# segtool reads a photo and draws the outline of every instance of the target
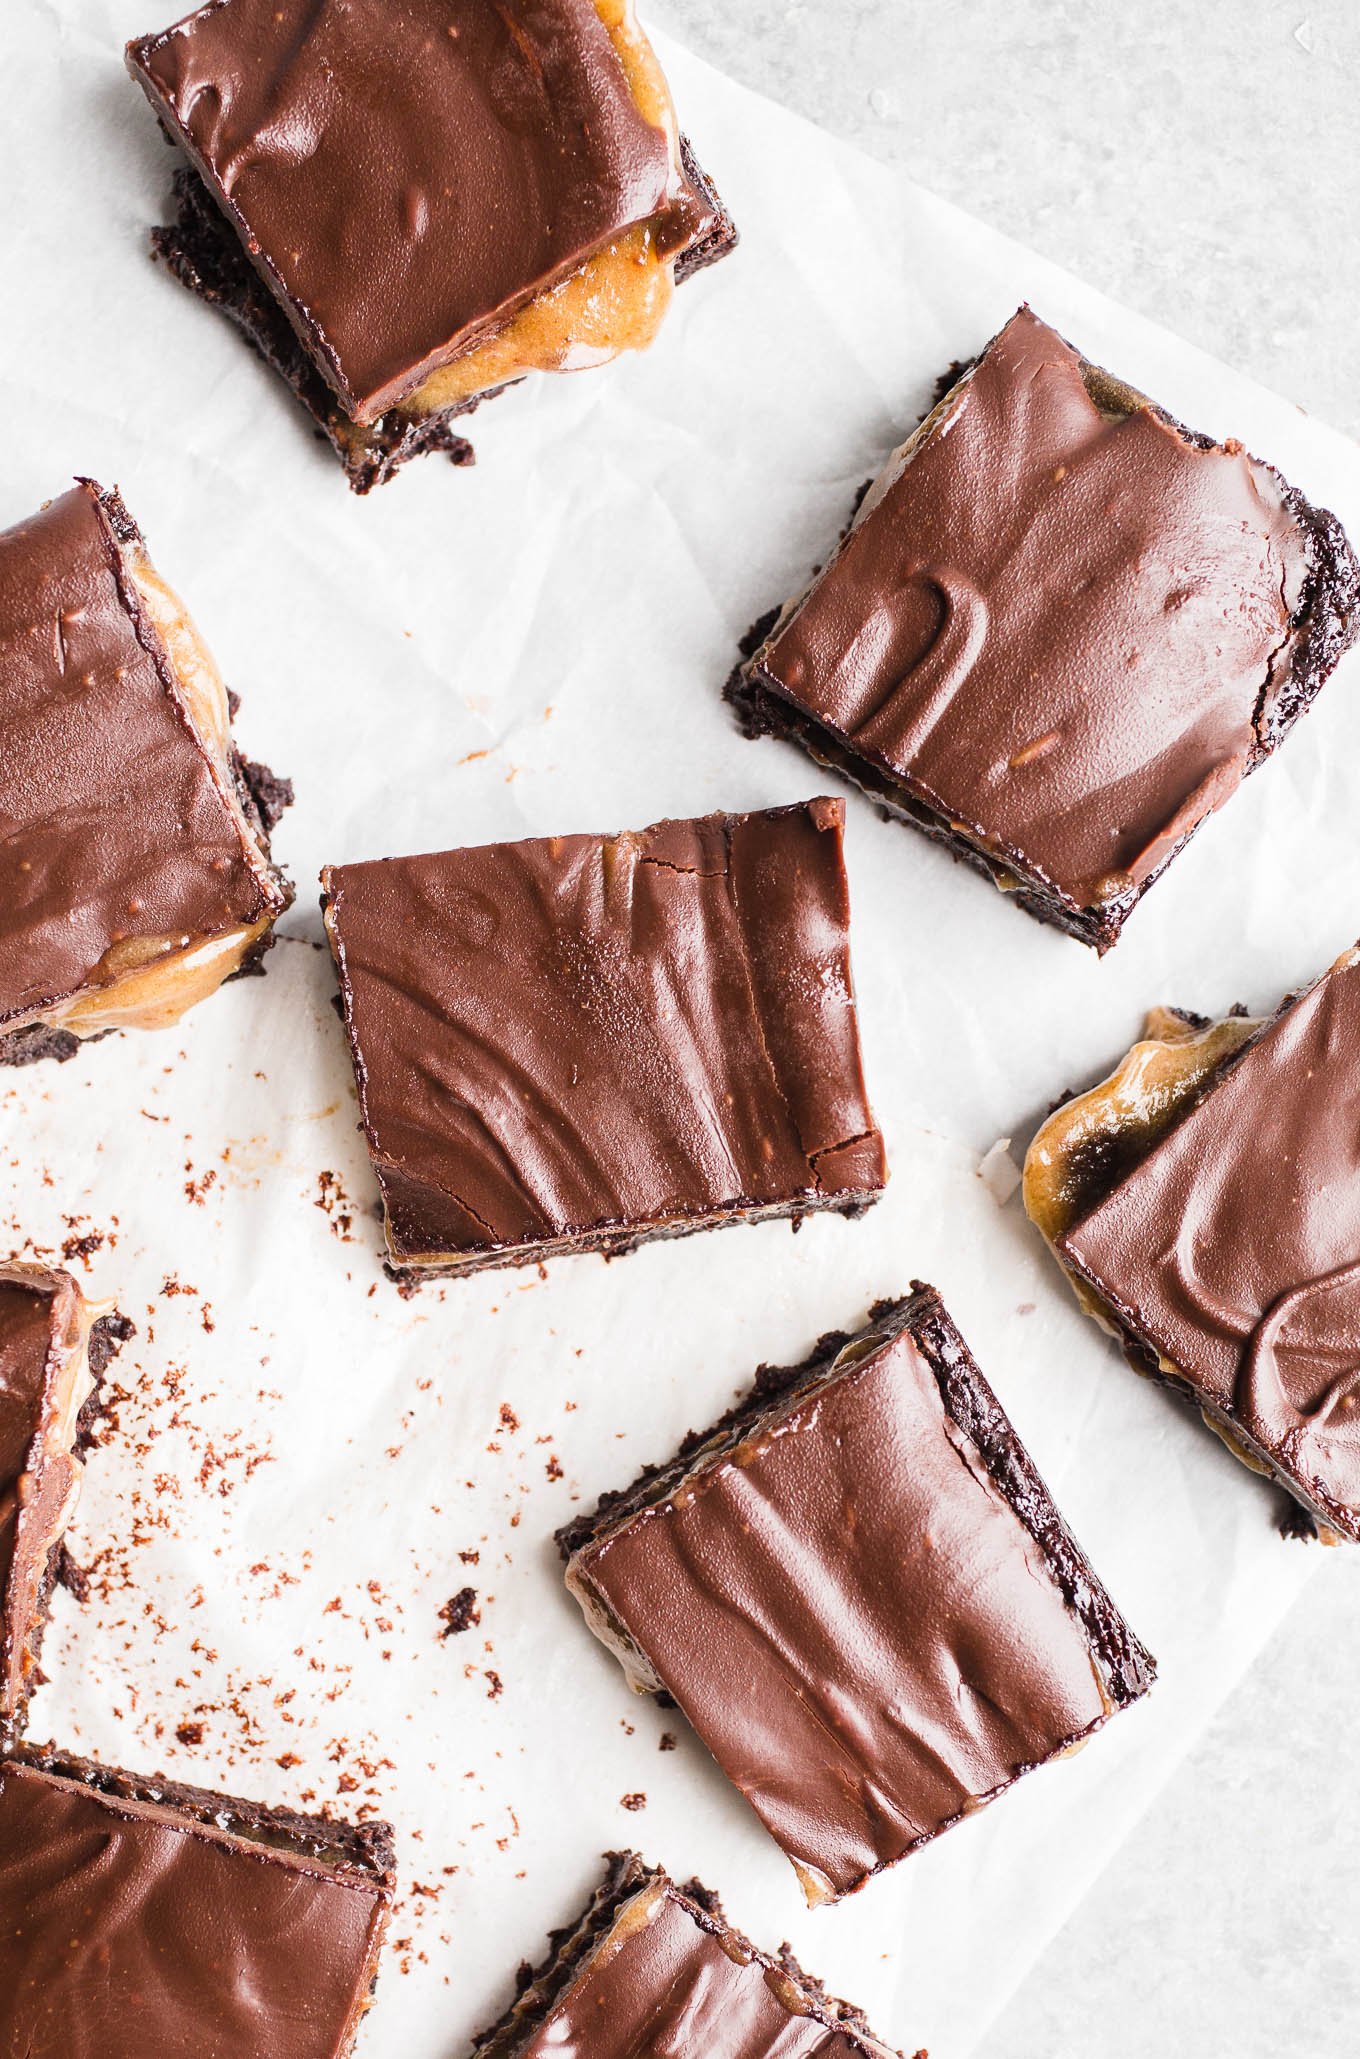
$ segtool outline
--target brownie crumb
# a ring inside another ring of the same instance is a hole
[[[267,834],[273,831],[286,809],[293,805],[295,797],[293,782],[273,773],[269,767],[239,755],[238,762],[240,772]]]
[[[663,1752],[670,1752],[677,1749],[677,1739],[673,1733],[666,1731],[661,1734],[659,1741],[659,1750]]]
[[[188,1721],[177,1726],[175,1734],[178,1741],[183,1746],[190,1747],[202,1744],[205,1734],[205,1725],[200,1721]]]
[[[64,1539],[57,1544],[55,1556],[55,1582],[69,1592],[77,1603],[85,1605],[90,1597],[90,1583],[88,1573],[72,1556]]]
[[[623,1795],[620,1799],[620,1806],[629,1811],[635,1813],[645,1808],[647,1801],[646,1793],[639,1791]]]
[[[465,1632],[481,1622],[481,1612],[477,1605],[477,1591],[470,1586],[465,1586],[447,1601],[438,1612],[445,1627],[440,1634],[443,1639]]]

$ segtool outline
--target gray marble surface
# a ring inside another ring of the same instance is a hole
[[[648,15],[726,71],[870,151],[1348,432],[1360,436],[1360,3],[1349,0],[1018,0],[649,0]],[[1143,2059],[1183,2051],[1245,2059],[1303,2059],[1360,2045],[1360,1974],[1352,1913],[1360,1900],[1360,1751],[1353,1714],[1360,1701],[1360,1554],[1331,1553],[1290,1621],[1173,1778],[1163,1797],[1015,1997],[978,2059]]]
[[[647,0],[647,14],[730,74],[911,173],[916,179],[1352,434],[1360,437],[1360,11],[1357,0],[1067,0]]]

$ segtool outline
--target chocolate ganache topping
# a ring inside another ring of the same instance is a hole
[[[867,1201],[884,1183],[883,1147],[865,1096],[848,953],[848,897],[841,851],[843,804],[821,799],[796,808],[674,822],[612,837],[577,835],[336,867],[324,874],[328,922],[358,1074],[363,1119],[386,1205],[393,1256],[470,1252],[572,1239],[611,1225],[650,1225],[841,1195]]]
[[[885,2049],[863,2035],[822,2020],[794,1981],[749,1952],[735,1934],[704,1926],[693,1908],[663,1879],[628,1899],[586,1967],[531,2037],[516,2048],[518,2059],[634,2059],[637,2054],[701,2054],[710,2059],[892,2059]]]
[[[1106,1197],[1058,1240],[1058,1251],[1132,1330],[1334,1530],[1360,1540],[1360,999],[1360,956],[1350,953],[1271,1022],[1168,1134]]]
[[[667,1691],[797,1868],[811,1902],[843,1895],[1105,1721],[1113,1704],[1091,1638],[1049,1555],[996,1483],[984,1452],[946,1406],[939,1374],[906,1328],[854,1341],[824,1380],[757,1422],[740,1442],[697,1466],[678,1486],[574,1554],[567,1576],[590,1612],[603,1604],[604,1635],[639,1654],[650,1685]],[[1026,1472],[1044,1530],[1063,1530],[1036,1477]],[[925,1295],[919,1313],[956,1339],[934,1295]],[[1073,1547],[1070,1561],[1085,1592],[1098,1589]],[[1001,1417],[975,1368],[968,1377]]]
[[[8,1603],[19,1513],[19,1484],[28,1469],[31,1451],[38,1437],[54,1349],[55,1287],[38,1286],[0,1272],[0,1601],[5,1604],[0,1626],[0,1661],[6,1660],[24,1626],[11,1621]],[[7,1667],[0,1667],[0,1690]]]
[[[284,905],[173,684],[169,662],[126,574],[118,540],[97,489],[86,481],[0,536],[0,750],[5,768],[0,804],[0,1022],[31,1017],[136,963],[139,949],[179,944],[258,922]]]
[[[1090,366],[1051,328],[1022,308],[869,494],[842,548],[802,601],[775,629],[756,661],[760,680],[865,758],[905,781],[919,800],[998,861],[1051,888],[1077,910],[1116,900],[1143,886],[1203,818],[1226,799],[1272,737],[1271,714],[1290,676],[1291,621],[1304,596],[1310,550],[1278,475],[1234,444],[1211,447]]]
[[[0,2051],[21,2059],[183,2059],[189,2054],[235,2059],[339,2059],[365,2006],[385,1913],[381,1889],[357,1879],[340,1879],[290,1853],[209,1828],[155,1804],[106,1795],[34,1767],[11,1762],[0,1773]]]
[[[129,46],[128,64],[233,225],[321,371],[355,421],[371,422],[439,366],[482,340],[533,295],[551,286],[632,226],[656,219],[655,235],[683,240],[700,212],[662,129],[644,118],[593,0],[213,0],[178,26]]]

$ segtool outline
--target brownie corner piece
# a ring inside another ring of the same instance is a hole
[[[1149,1689],[1156,1669],[1090,1566],[935,1290],[918,1282],[906,1298],[879,1304],[856,1334],[827,1336],[800,1366],[764,1370],[751,1394],[708,1432],[690,1436],[673,1462],[652,1469],[560,1533],[568,1583],[592,1630],[617,1654],[634,1689],[669,1696],[788,1856],[811,1904],[836,1900],[953,1825],[1038,1765],[1066,1755]]]
[[[1265,1018],[1235,1013],[1213,1020],[1154,1010],[1139,1040],[1106,1080],[1057,1108],[1037,1134],[1026,1157],[1025,1207],[1072,1281],[1084,1308],[1119,1338],[1136,1369],[1163,1380],[1191,1400],[1236,1456],[1289,1492],[1329,1540],[1360,1540],[1360,1103],[1353,1056],[1360,1043],[1360,949],[1352,948],[1312,985]]]
[[[220,0],[172,27],[127,45],[127,66],[186,160],[175,180],[175,219],[152,232],[152,252],[186,288],[224,313],[288,385],[341,459],[350,487],[365,494],[414,457],[438,451],[462,466],[474,460],[460,425],[478,406],[534,372],[556,372],[647,347],[662,324],[673,287],[728,254],[738,240],[733,221],[678,126],[663,73],[630,4],[606,8],[591,0],[486,7],[483,0],[412,0],[395,14],[379,0],[319,10],[307,0]],[[494,192],[494,219],[467,222]],[[230,136],[209,109],[231,106]]]
[[[61,2025],[63,2050],[98,2051],[103,2059],[170,2059],[182,2052],[186,2024],[210,2025],[222,2052],[268,2052],[272,2059],[348,2059],[374,1988],[395,1885],[390,1826],[308,1817],[106,1767],[49,1748],[23,1747],[0,1764],[0,1867],[17,1920],[0,1927],[0,2043],[17,2051],[48,2050],[51,2025]]]
[[[409,1280],[588,1251],[619,1253],[645,1240],[743,1221],[828,1211],[855,1216],[876,1198],[886,1179],[883,1147],[865,1090],[849,955],[849,904],[842,850],[843,804],[817,799],[795,807],[667,822],[612,836],[573,835],[332,867],[323,874],[323,902],[370,1155],[382,1194],[390,1269]]]
[[[132,1324],[109,1304],[89,1302],[69,1272],[33,1262],[0,1263],[0,1750],[21,1735],[34,1686],[51,1597],[62,1571],[64,1539],[78,1501],[85,1459],[98,1413],[100,1385],[111,1359],[132,1332]]]
[[[184,605],[153,567],[140,533],[118,493],[82,478],[67,492],[0,535],[0,755],[5,767],[6,834],[0,854],[0,1066],[63,1058],[113,1029],[169,1025],[229,978],[258,964],[293,890],[270,856],[270,830],[292,789],[242,757],[232,735],[232,702]]]
[[[638,2051],[702,2050],[709,2059],[901,2059],[871,2033],[861,2011],[832,1997],[785,1949],[774,1957],[730,1927],[717,1897],[696,1881],[682,1887],[632,1852],[606,1854],[606,1874],[577,1922],[551,1934],[545,1960],[522,1973],[519,1992],[503,2016],[473,2040],[479,2059],[545,2059],[548,2052],[589,2048],[595,2059],[623,2059]]]
[[[1279,744],[1360,632],[1360,566],[1340,524],[1233,439],[1215,443],[1086,357],[1024,306],[947,388],[863,495],[830,561],[799,596],[755,626],[726,691],[744,730],[790,739],[988,876],[1026,911],[1104,952],[1114,944],[1133,908],[1198,827]]]

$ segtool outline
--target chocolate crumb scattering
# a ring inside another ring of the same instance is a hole
[[[446,1601],[438,1613],[445,1626],[440,1635],[443,1639],[460,1634],[481,1623],[481,1612],[477,1605],[477,1591],[470,1586],[466,1586]]]

